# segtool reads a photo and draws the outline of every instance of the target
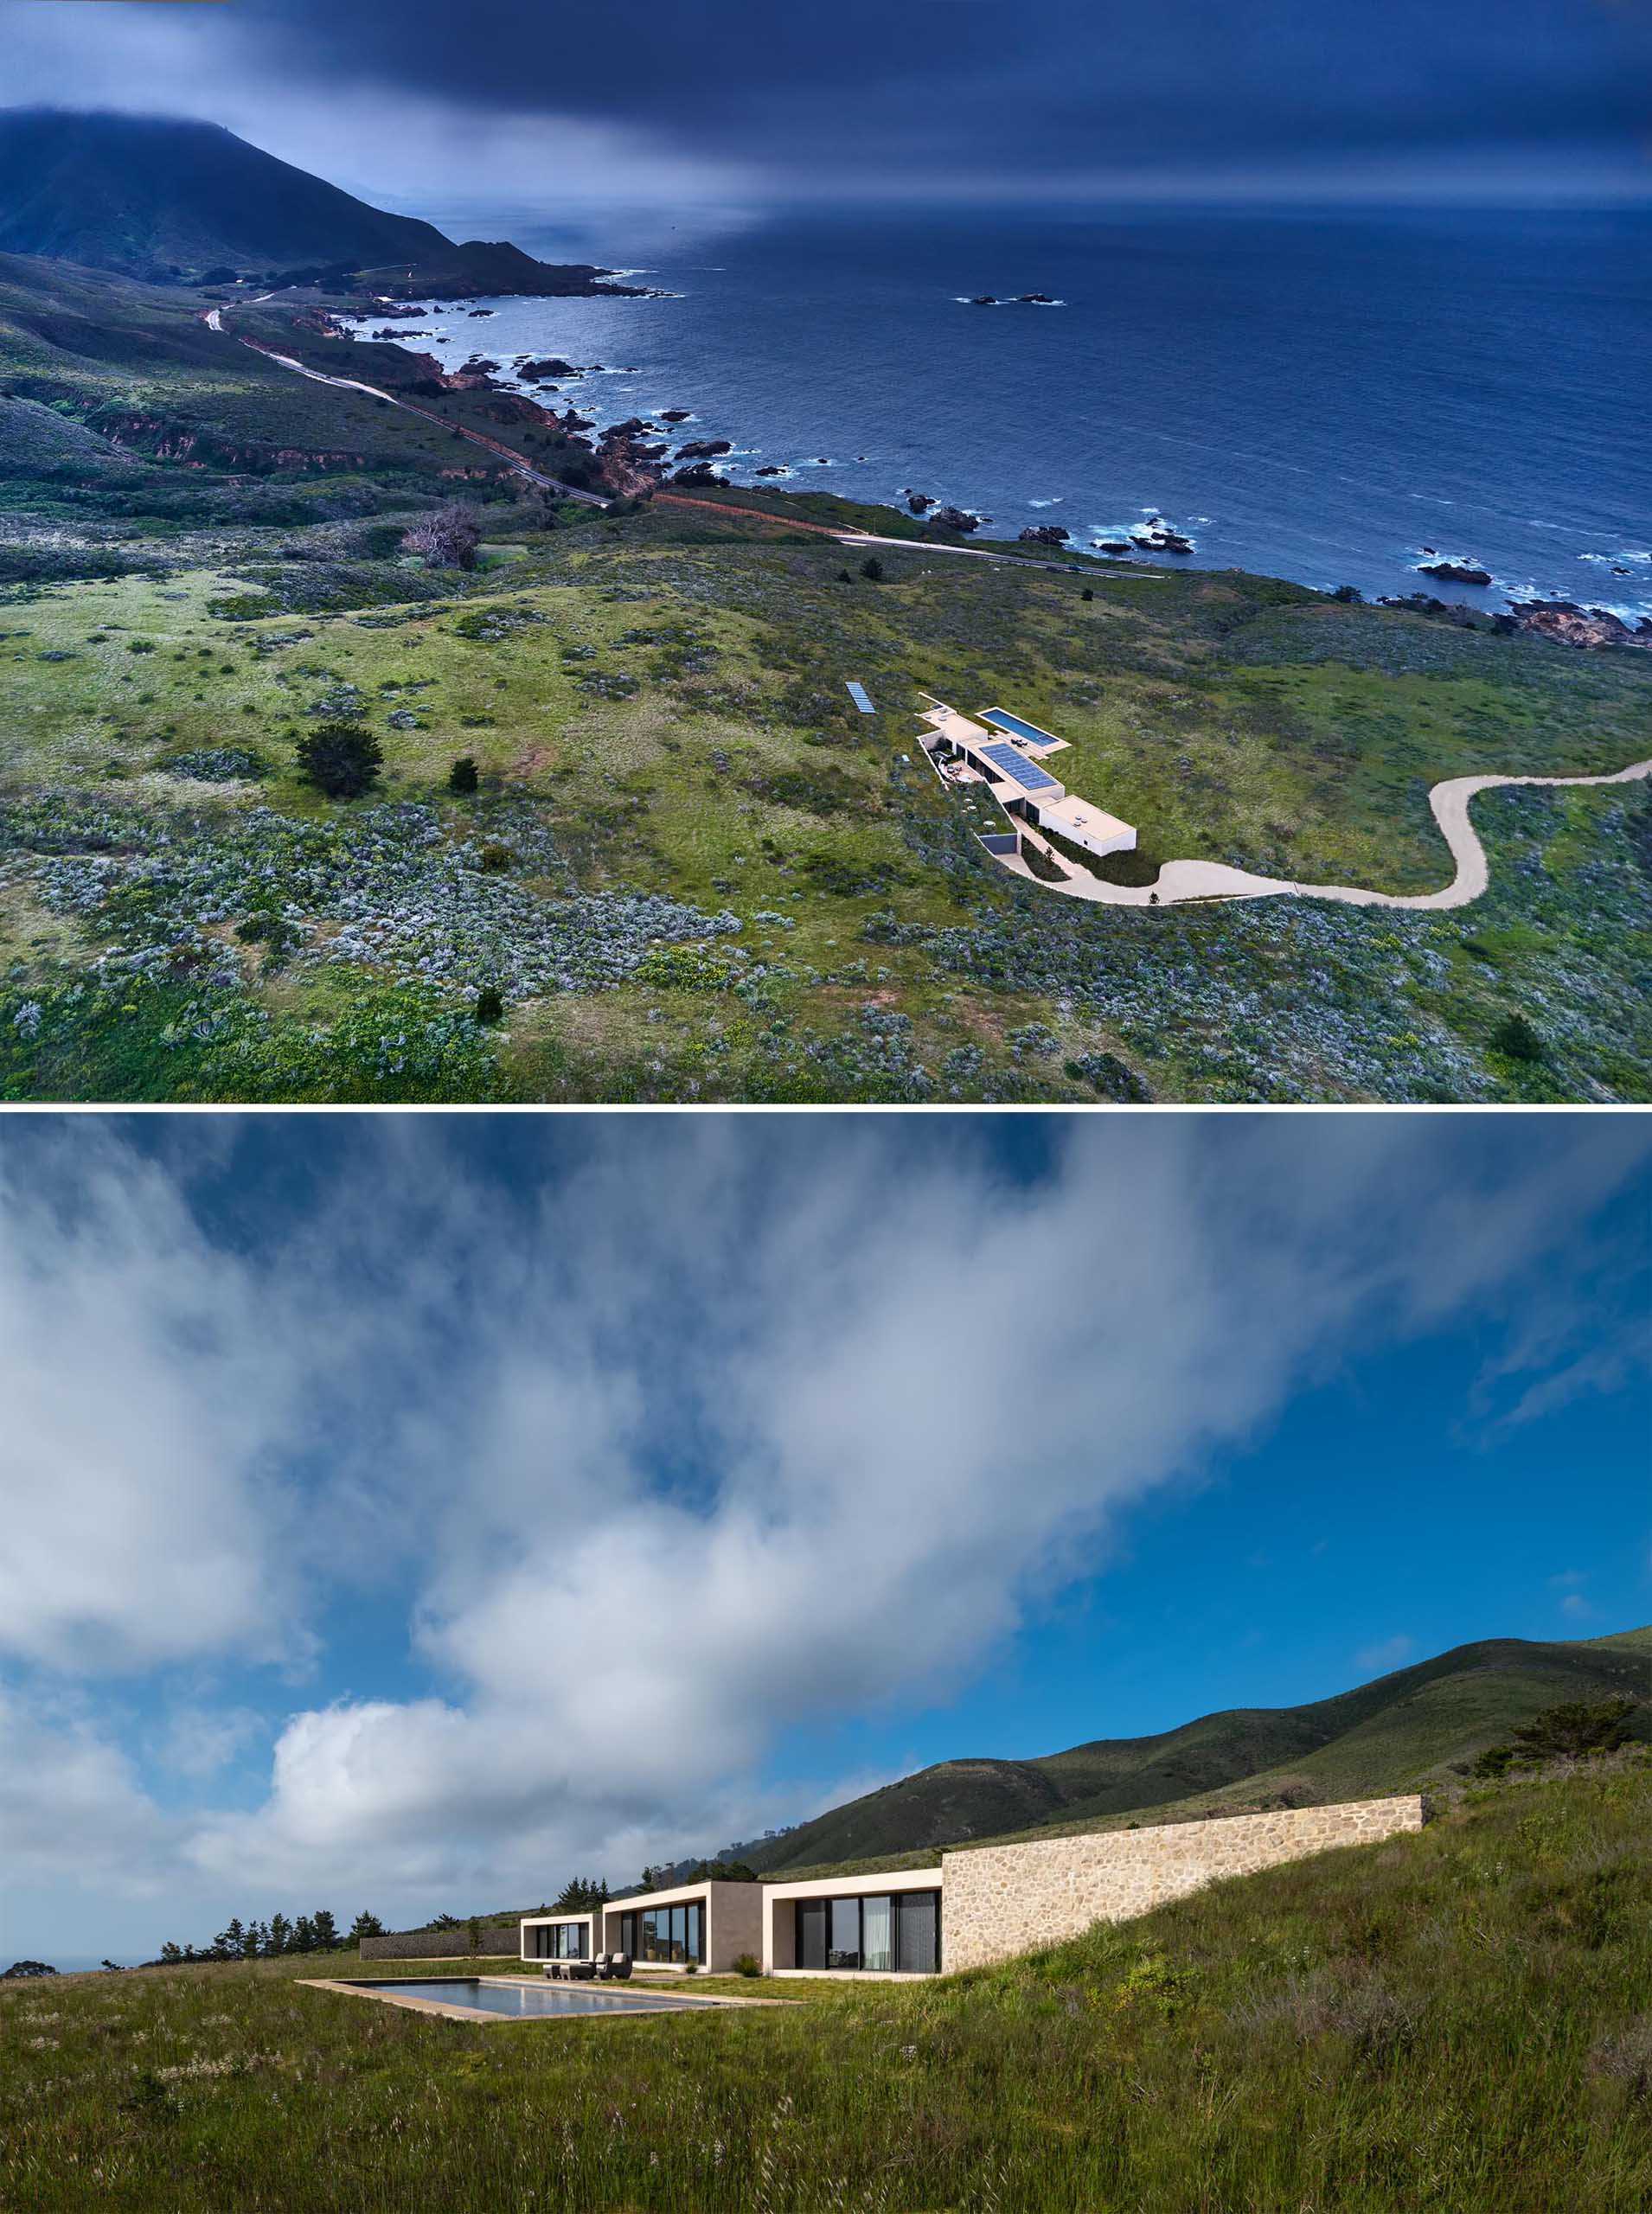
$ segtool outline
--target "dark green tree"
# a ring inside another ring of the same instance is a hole
[[[363,1938],[381,1936],[384,1934],[382,1923],[377,1916],[364,1910],[357,1915],[349,1931],[350,1941],[359,1946]]]
[[[317,1910],[313,1917],[316,1948],[319,1950],[329,1950],[337,1946],[341,1942],[333,1914],[328,1910]]]
[[[1572,1761],[1595,1754],[1617,1750],[1630,1740],[1635,1702],[1625,1695],[1597,1702],[1569,1701],[1543,1711],[1514,1731],[1514,1745],[1522,1762]]]
[[[1491,1049],[1510,1059],[1527,1063],[1539,1063],[1545,1058],[1546,1047],[1541,1036],[1522,1014],[1513,1013],[1503,1017],[1494,1028],[1489,1041]]]
[[[466,796],[474,794],[478,789],[478,773],[475,758],[468,755],[457,758],[451,765],[447,781],[447,788],[453,795]]]
[[[346,721],[324,723],[300,736],[296,747],[300,767],[306,779],[329,797],[340,799],[362,797],[378,778],[383,752],[376,737],[363,726]]]
[[[869,556],[861,564],[860,573],[864,579],[874,583],[882,581],[885,573],[880,560],[875,556]]]

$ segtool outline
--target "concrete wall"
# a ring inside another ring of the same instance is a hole
[[[360,1950],[362,1959],[464,1959],[471,1955],[470,1937],[465,1925],[454,1929],[440,1932],[394,1933],[362,1940]],[[479,1955],[519,1956],[520,1925],[516,1921],[483,1924]]]
[[[1048,1840],[944,1853],[943,1967],[949,1973],[1024,1954],[1076,1936],[1097,1921],[1128,1919],[1225,1876],[1246,1873],[1338,1846],[1363,1843],[1422,1827],[1422,1801],[1415,1795]]]

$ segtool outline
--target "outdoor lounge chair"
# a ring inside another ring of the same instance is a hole
[[[616,1952],[609,1955],[608,1974],[617,1980],[629,1980],[632,1972],[632,1960],[631,1955],[622,1952]]]
[[[581,1980],[593,1979],[599,1972],[595,1960],[571,1960],[563,1963],[564,1972],[570,1979]]]

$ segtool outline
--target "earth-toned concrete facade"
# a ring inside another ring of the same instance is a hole
[[[944,1853],[944,1970],[950,1973],[1012,1957],[1075,1936],[1098,1920],[1120,1920],[1141,1914],[1220,1877],[1247,1873],[1336,1846],[1361,1844],[1423,1827],[1421,1797],[1406,1796],[1060,1838]]]

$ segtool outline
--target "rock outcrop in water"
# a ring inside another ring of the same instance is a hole
[[[1476,563],[1470,561],[1439,560],[1418,564],[1418,573],[1441,581],[1480,587],[1489,586],[1494,582],[1490,573]]]

